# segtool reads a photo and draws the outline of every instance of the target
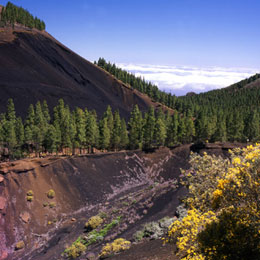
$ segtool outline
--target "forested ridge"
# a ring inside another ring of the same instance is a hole
[[[22,7],[19,7],[15,5],[10,2],[8,2],[6,6],[2,8],[1,17],[1,21],[0,25],[3,26],[7,24],[11,24],[13,27],[15,23],[21,24],[27,27],[31,28],[35,28],[39,30],[45,30],[45,25],[44,21],[40,20],[39,18],[35,17]]]
[[[106,61],[104,58],[100,58],[96,64],[110,73],[120,80],[141,92],[146,94],[155,101],[160,102],[173,109],[183,116],[188,115],[192,117],[195,127],[195,140],[222,141],[238,141],[242,142],[259,140],[260,131],[260,81],[258,86],[247,88],[247,85],[254,82],[260,78],[260,74],[257,74],[247,79],[241,81],[227,88],[215,90],[200,94],[188,96],[179,97],[159,90],[157,86],[145,80],[117,67],[116,65]]]
[[[68,154],[81,153],[83,148],[92,153],[94,148],[104,151],[116,151],[124,149],[148,149],[152,147],[165,146],[171,146],[178,143],[191,142],[195,135],[195,130],[192,118],[188,115],[182,116],[176,113],[172,117],[169,113],[165,114],[160,110],[156,111],[151,107],[148,112],[143,114],[139,109],[137,105],[134,106],[129,121],[126,123],[123,117],[122,119],[118,111],[112,111],[110,105],[99,120],[95,110],[89,111],[86,109],[77,108],[71,111],[68,105],[65,105],[62,98],[50,114],[46,101],[42,102],[37,102],[35,106],[30,104],[26,118],[17,117],[13,100],[9,98],[7,106],[6,113],[1,114],[0,119],[0,145],[2,156],[9,158],[21,158],[33,153],[37,155],[49,153],[49,154],[56,153]]]
[[[183,97],[172,96],[175,101],[171,107],[175,109],[173,114],[169,110],[166,114],[160,109],[155,110],[151,107],[146,113],[142,113],[136,104],[132,111],[128,123],[120,116],[119,111],[113,111],[109,105],[102,117],[98,118],[96,112],[85,109],[77,108],[72,112],[62,99],[50,114],[47,102],[39,103],[29,106],[27,116],[23,119],[16,116],[15,107],[13,101],[9,99],[6,112],[0,115],[0,141],[1,155],[11,158],[20,158],[32,153],[40,154],[65,153],[70,154],[79,153],[83,150],[91,153],[95,149],[106,151],[116,151],[124,149],[148,149],[161,146],[171,147],[175,145],[200,141],[234,141],[245,142],[258,140],[260,136],[259,111],[260,89],[257,87],[245,88],[249,82],[254,82],[259,78],[258,74],[252,77],[225,89],[211,91],[203,94]],[[131,73],[131,77],[119,68],[117,75],[123,75],[127,79],[136,77]],[[142,82],[143,90],[150,84],[139,78]],[[110,65],[105,68],[109,71]]]

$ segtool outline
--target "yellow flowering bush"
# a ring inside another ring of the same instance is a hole
[[[118,252],[126,250],[130,248],[131,244],[131,242],[126,240],[122,238],[118,238],[111,243],[107,243],[102,249],[101,253],[100,254],[100,258],[103,258]]]
[[[178,254],[182,260],[193,260],[202,259],[213,260],[218,259],[235,260],[260,259],[260,144],[255,144],[242,149],[235,149],[230,152],[230,160],[205,154],[201,156],[194,154],[191,155],[191,169],[187,171],[183,171],[183,182],[189,189],[189,197],[185,199],[186,204],[189,209],[188,214],[182,221],[175,221],[169,228],[168,237],[165,241],[172,241],[176,242]]]
[[[210,223],[216,219],[215,213],[213,211],[209,211],[205,213],[203,213],[196,209],[191,209],[193,210],[189,210],[187,216],[182,219],[182,221],[176,220],[169,228],[168,237],[169,238],[165,240],[168,242],[171,240],[175,242],[177,247],[179,250],[178,255],[186,260],[190,259],[195,260],[200,259],[204,259],[199,252],[199,248],[197,238],[197,236],[202,229],[205,225]]]
[[[55,191],[52,189],[50,189],[47,193],[47,197],[51,199],[53,199],[55,196]]]
[[[221,157],[211,156],[206,153],[202,156],[191,152],[190,161],[191,167],[188,171],[182,170],[183,179],[182,177],[182,184],[189,188],[189,196],[184,201],[189,208],[194,208],[194,207],[203,211],[211,207],[212,196],[219,179],[224,175],[230,165],[230,161]]]
[[[90,229],[90,230],[95,229],[103,223],[103,219],[99,216],[98,215],[96,216],[91,217],[87,222],[86,221],[85,228]]]
[[[64,250],[66,251],[64,251],[67,257],[68,258],[72,259],[76,259],[77,257],[81,256],[81,254],[85,252],[87,248],[82,242],[78,241],[77,241],[74,243],[69,247]]]

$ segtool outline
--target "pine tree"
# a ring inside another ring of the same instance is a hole
[[[127,129],[125,120],[123,118],[121,121],[121,125],[120,140],[120,148],[123,149],[127,149],[128,147],[129,141]]]
[[[17,117],[15,129],[16,135],[17,144],[21,147],[23,146],[25,140],[24,131],[24,126],[22,120],[22,119],[20,116],[18,119]]]
[[[12,99],[9,99],[7,105],[7,110],[5,123],[3,126],[4,132],[5,142],[9,151],[9,154],[12,155],[17,144],[15,124],[16,124],[16,114],[14,104]]]
[[[32,145],[33,140],[33,136],[32,131],[30,126],[26,126],[24,132],[25,132],[24,136],[25,134],[25,142],[28,147],[30,147],[31,143]]]
[[[58,146],[58,137],[56,129],[53,125],[49,125],[47,131],[45,142],[46,150],[50,153],[57,152]]]
[[[217,124],[216,131],[214,136],[214,140],[216,140],[224,142],[227,140],[227,133],[226,122],[226,118],[222,110],[220,111],[219,112],[217,118]]]
[[[62,136],[62,146],[65,148],[69,148],[65,150],[67,151],[66,152],[72,148],[73,143],[75,135],[76,129],[75,130],[75,125],[71,116],[70,110],[68,106],[67,105],[64,109],[64,113],[63,117],[64,121],[61,122],[61,126],[62,132],[61,130]]]
[[[9,151],[9,153],[11,156],[13,152],[15,147],[17,144],[16,134],[15,129],[15,123],[11,121],[6,120],[4,126],[3,124],[4,132],[4,137],[5,143]]]
[[[215,132],[216,132],[217,122],[217,117],[214,113],[213,115],[210,115],[207,120],[206,135],[206,140],[211,141],[213,140]]]
[[[185,121],[186,121],[184,116],[179,116],[178,131],[178,140],[180,143],[184,143],[185,141],[185,139],[187,135],[187,131]]]
[[[89,152],[93,152],[93,148],[99,146],[99,129],[97,123],[96,114],[92,112],[90,113],[88,113],[86,123],[86,141]]]
[[[192,142],[194,137],[195,137],[195,127],[194,122],[191,116],[191,114],[188,114],[185,118],[185,126],[186,132],[185,141],[186,143],[190,143]]]
[[[76,108],[75,115],[76,133],[75,139],[78,143],[79,144],[79,148],[82,149],[84,146],[86,142],[86,119],[85,114],[83,110],[79,108]]]
[[[207,140],[208,138],[208,120],[206,116],[204,111],[200,111],[200,112],[197,119],[196,120],[196,127],[197,139],[202,141],[203,140]]]
[[[131,111],[131,115],[130,119],[128,123],[129,127],[129,141],[130,149],[133,149],[142,148],[143,136],[143,120],[142,115],[137,105],[136,104],[132,112]]]
[[[14,123],[15,123],[16,119],[16,116],[15,107],[12,99],[8,99],[7,106],[7,110],[6,119],[11,122]]]
[[[101,150],[105,150],[109,148],[110,144],[110,131],[108,125],[108,120],[106,117],[99,121],[99,131],[100,135],[99,140],[99,146]]]
[[[54,106],[53,113],[53,125],[55,128],[56,138],[57,152],[56,150],[57,154],[59,152],[61,148],[62,138],[61,133],[60,118],[58,106],[56,106],[55,108]]]
[[[32,127],[34,126],[35,122],[35,114],[34,107],[31,103],[28,109],[27,116],[25,122],[25,126]]]
[[[155,141],[157,146],[162,146],[164,145],[167,134],[166,126],[164,120],[160,117],[158,117],[156,121],[155,128],[154,137],[155,135]]]
[[[43,115],[41,103],[38,101],[36,104],[35,110],[35,114],[33,131],[34,141],[37,148],[35,149],[40,152],[39,153],[42,151],[42,147],[44,139],[46,134],[47,128],[46,122]]]
[[[237,111],[239,112],[235,112],[233,116],[233,130],[234,128],[233,136],[233,140],[238,141],[244,141],[244,133],[243,135],[244,129],[244,120],[242,115],[241,112]]]
[[[167,133],[166,142],[168,146],[172,146],[176,144],[178,141],[178,128],[179,126],[178,115],[176,111],[171,118],[171,120],[169,124],[167,129]]]
[[[103,116],[103,118],[106,118],[107,120],[107,124],[109,131],[110,138],[112,137],[114,122],[112,110],[110,106],[108,106],[106,111],[105,112]],[[108,141],[111,142],[111,140]]]
[[[74,136],[72,136],[73,132],[75,133],[73,128],[73,124],[71,118],[70,110],[68,106],[65,107],[64,102],[61,98],[58,102],[58,104],[54,109],[54,125],[56,129],[58,142],[60,138],[60,143],[61,149],[65,148],[66,153],[72,147]],[[60,137],[59,139],[59,135],[60,133]]]
[[[42,106],[42,111],[45,121],[47,125],[50,123],[50,119],[51,119],[50,117],[48,105],[46,101],[47,100],[44,100]]]
[[[72,148],[72,152],[74,155],[75,151],[75,148],[79,147],[82,148],[83,144],[80,144],[76,138],[77,130],[76,117],[75,112],[72,113],[71,114],[68,106],[65,107],[68,109],[69,116],[69,134],[71,142],[71,146],[68,147]],[[85,135],[82,137],[85,138]],[[85,124],[84,127],[85,129]]]
[[[114,150],[118,150],[118,149],[120,145],[121,137],[120,139],[121,135],[120,137],[121,131],[121,121],[119,113],[119,111],[116,111],[114,114],[114,124],[112,132],[111,143],[112,148],[116,149]]]
[[[255,141],[259,139],[260,132],[259,123],[259,116],[258,112],[254,109],[248,116],[246,131],[246,135],[250,142],[251,141]]]
[[[155,126],[155,116],[153,107],[150,107],[148,113],[145,114],[144,122],[143,139],[144,147],[146,148],[150,148],[154,140]]]

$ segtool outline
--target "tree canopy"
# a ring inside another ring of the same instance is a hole
[[[260,77],[260,73],[241,81],[227,88],[215,90],[200,94],[189,95],[180,97],[176,97],[175,95],[161,91],[157,86],[118,67],[114,64],[107,62],[104,58],[100,58],[95,64],[99,66],[113,75],[117,78],[131,87],[149,96],[154,101],[159,102],[178,112],[178,121],[172,122],[172,129],[175,137],[171,136],[169,141],[175,139],[177,130],[179,136],[178,138],[180,142],[191,142],[195,140],[208,141],[214,142],[217,141],[235,141],[244,142],[248,141],[253,142],[259,139],[260,103],[260,89],[257,85]],[[148,136],[146,131],[144,137],[146,144]],[[152,117],[151,120],[150,124],[152,124]]]
[[[22,7],[19,7],[15,5],[10,2],[8,2],[5,7],[3,7],[1,14],[1,20],[3,27],[4,25],[9,24],[13,25],[16,23],[21,24],[27,27],[31,28],[35,28],[39,30],[45,30],[45,25],[44,21],[40,20],[39,18],[35,17]]]

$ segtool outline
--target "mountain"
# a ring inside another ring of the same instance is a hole
[[[142,111],[147,110],[149,106],[160,106],[160,104],[154,102],[147,96],[135,90],[118,80],[102,69],[81,57],[63,45],[46,32],[35,29],[29,29],[21,25],[16,24],[13,28],[9,26],[0,29],[0,76],[1,80],[0,85],[0,112],[5,112],[7,98],[13,98],[18,115],[24,116],[28,107],[31,103],[35,104],[39,100],[41,101],[46,100],[51,109],[61,97],[72,108],[78,107],[91,109],[95,109],[98,115],[102,114],[109,104],[113,110],[118,109],[123,117],[129,117],[129,113],[132,109],[134,104],[137,104]]]

